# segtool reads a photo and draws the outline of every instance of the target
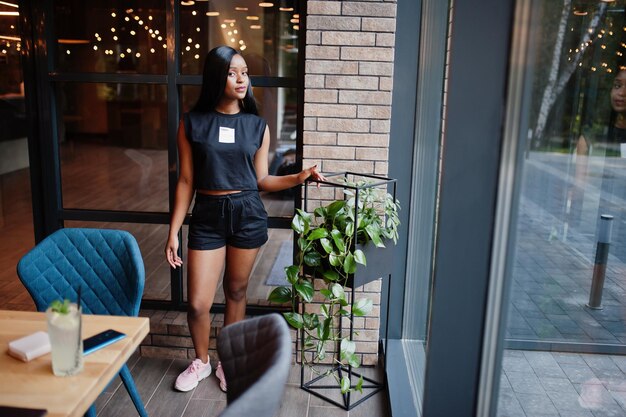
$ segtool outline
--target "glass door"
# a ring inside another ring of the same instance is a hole
[[[204,56],[213,47],[224,44],[237,48],[249,63],[254,93],[271,133],[270,171],[274,174],[289,173],[298,166],[300,105],[299,76],[300,3],[296,0],[274,4],[243,1],[236,4],[229,1],[98,1],[56,0],[49,5],[53,13],[46,14],[47,78],[51,90],[53,146],[44,158],[51,158],[48,175],[54,180],[51,193],[59,197],[55,213],[66,227],[100,227],[126,229],[138,239],[146,267],[145,306],[159,307],[182,306],[185,298],[184,270],[170,270],[162,253],[167,233],[177,174],[176,133],[180,117],[196,100],[201,82],[201,72]],[[266,297],[273,287],[282,283],[282,267],[291,262],[292,244],[288,225],[299,193],[290,190],[280,193],[264,193],[262,197],[270,217],[270,242],[263,248],[253,272],[248,296],[252,305],[267,304]],[[186,248],[187,226],[181,232],[181,247]],[[215,302],[224,302],[221,294]]]

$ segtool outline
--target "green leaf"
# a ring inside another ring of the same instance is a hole
[[[348,377],[349,376],[343,376],[341,380],[341,393],[344,394],[348,392],[350,388],[350,381]]]
[[[303,324],[305,328],[311,330],[316,328],[319,324],[319,319],[316,313],[304,313],[303,316]]]
[[[345,244],[344,242],[342,233],[338,230],[334,228],[331,232],[331,235],[336,247],[340,252],[344,252],[345,250]]]
[[[318,358],[320,361],[325,359],[326,355],[326,352],[323,343],[319,343],[318,341],[317,350],[317,354]]]
[[[339,314],[345,316],[349,316],[350,314],[350,312],[349,311],[344,309],[340,309],[339,312]]]
[[[321,313],[324,317],[325,319],[329,318],[329,313],[328,308],[326,304],[321,304],[320,309]]]
[[[339,267],[341,264],[342,266],[342,257],[336,253],[334,252],[333,252],[329,254],[329,262],[332,266]]]
[[[366,264],[366,259],[365,255],[363,251],[359,249],[356,249],[354,253],[354,258],[356,262],[360,264],[365,266]]]
[[[314,348],[315,348],[316,344],[312,342],[312,338],[311,336],[307,336],[305,339],[304,344],[304,349],[307,350]]]
[[[307,280],[302,280],[298,283],[294,284],[294,287],[300,297],[304,302],[309,303],[313,300],[313,296],[314,290],[313,286],[311,282]]]
[[[379,226],[374,224],[370,224],[365,227],[365,229],[370,238],[374,243],[377,247],[385,247],[385,246],[380,237],[381,233],[381,230]]]
[[[352,236],[354,233],[354,224],[353,222],[349,222],[346,224],[345,231],[345,235],[348,236]]]
[[[370,299],[366,298],[362,298],[357,300],[354,304],[352,308],[352,310],[355,316],[364,316],[368,314],[372,311],[373,305],[373,301]]]
[[[290,284],[294,285],[297,281],[298,280],[299,268],[297,265],[290,265],[292,266],[285,267],[285,272],[287,280]]]
[[[300,215],[296,214],[293,218],[291,224],[292,229],[297,233],[302,234],[304,233],[304,221]]]
[[[322,321],[321,325],[317,327],[318,338],[321,343],[322,344],[329,339],[330,332],[331,330],[332,318],[327,318]]]
[[[335,281],[339,280],[340,276],[336,271],[330,270],[325,270],[322,275],[323,275],[324,279],[331,281]]]
[[[303,319],[301,315],[297,313],[291,312],[284,312],[283,315],[289,324],[296,329],[301,329],[303,326]]]
[[[348,364],[352,366],[353,368],[357,368],[360,367],[360,361],[358,356],[354,354],[352,354],[347,358]]]
[[[50,305],[50,310],[59,314],[68,314],[70,310],[69,307],[70,307],[70,303],[69,299],[65,299],[62,301],[58,300],[51,301],[53,302]]]
[[[303,253],[309,244],[309,241],[303,238],[298,238],[298,241],[297,241],[299,249]]]
[[[321,289],[320,292],[324,297],[330,299],[332,295],[332,292],[330,290],[326,289]]]
[[[300,209],[296,209],[297,213],[292,222],[292,228],[297,232],[301,234],[306,234],[309,230],[312,219],[311,214],[304,211]],[[298,218],[298,222],[301,227],[300,231],[294,228],[294,221]]]
[[[329,217],[335,216],[345,205],[345,201],[343,200],[337,200],[327,206],[327,210],[328,216]]]
[[[273,289],[269,295],[268,298],[269,301],[275,303],[283,304],[291,301],[292,296],[292,292],[290,287],[284,286],[280,286]]]
[[[310,223],[312,219],[312,215],[309,213],[301,209],[296,209],[297,214],[301,216],[303,220],[304,220]]]
[[[314,211],[314,216],[316,217],[320,217],[325,218],[326,216],[326,208],[324,207],[317,207]]]
[[[314,251],[312,251],[304,254],[304,263],[309,266],[313,267],[318,266],[321,264],[321,258],[320,254]]]
[[[354,273],[356,270],[356,265],[354,257],[352,253],[348,253],[345,258],[344,260],[343,267],[344,272],[350,274]]]
[[[362,389],[362,388],[364,381],[363,376],[360,376],[358,381],[355,387],[355,390],[361,393],[363,392]]]
[[[329,232],[325,229],[320,227],[320,228],[313,229],[309,234],[307,238],[309,241],[327,237]]]
[[[320,239],[320,242],[322,246],[326,253],[330,253],[333,251],[333,247],[331,241],[325,237]]]
[[[340,300],[344,299],[345,301],[345,293],[344,288],[339,284],[335,283],[333,284],[332,284],[330,288],[332,293],[335,298]]]
[[[340,358],[342,361],[346,359],[350,356],[354,354],[356,349],[356,344],[352,341],[348,340],[347,338],[343,338],[340,343]]]

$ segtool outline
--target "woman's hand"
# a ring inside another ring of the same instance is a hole
[[[304,183],[308,178],[312,178],[313,180],[320,181],[326,181],[326,179],[322,174],[318,172],[317,167],[317,165],[315,165],[309,168],[305,169],[304,169],[298,174],[298,178],[300,183]]]
[[[179,242],[177,236],[169,238],[166,244],[165,249],[165,254],[167,262],[171,265],[172,268],[176,268],[182,266],[183,263],[181,258],[178,255]]]

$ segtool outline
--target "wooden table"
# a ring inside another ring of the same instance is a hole
[[[45,313],[0,310],[0,405],[19,407],[48,409],[48,417],[79,417],[83,415],[143,340],[149,331],[149,318],[131,317],[84,315],[82,328],[83,338],[88,337],[111,328],[125,333],[127,337],[85,357],[84,370],[76,376],[57,377],[52,374],[50,353],[26,363],[8,356],[8,342],[40,330],[46,331],[46,322]]]

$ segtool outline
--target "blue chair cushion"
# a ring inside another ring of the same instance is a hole
[[[53,300],[67,298],[76,301],[78,287],[81,286],[81,302],[84,313],[137,316],[144,287],[145,271],[140,251],[137,242],[131,234],[122,230],[74,228],[64,228],[55,232],[43,240],[20,260],[17,267],[18,274],[32,297],[39,311],[44,311]]]

